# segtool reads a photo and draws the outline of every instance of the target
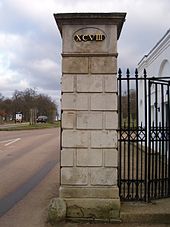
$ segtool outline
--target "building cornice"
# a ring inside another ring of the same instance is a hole
[[[170,42],[170,28],[165,34],[157,43],[150,51],[150,52],[141,59],[138,64],[138,67],[140,67],[145,64],[149,65],[152,62],[166,49],[167,49],[168,46],[169,48]]]
[[[112,13],[66,13],[54,14],[54,17],[57,24],[62,37],[62,26],[65,25],[86,25],[91,24],[93,23],[95,25],[109,24],[113,25],[113,24],[117,25],[117,39],[119,39],[120,34],[125,20],[126,14],[127,13],[121,12],[116,12]]]

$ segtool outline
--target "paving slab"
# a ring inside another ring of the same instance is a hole
[[[166,199],[155,200],[155,201],[149,203],[131,202],[125,202],[121,204],[121,211],[120,215],[121,219],[123,222],[140,223],[150,223],[169,224],[170,227],[170,198],[166,198]]]
[[[166,227],[170,226],[170,198],[166,198],[166,199],[155,200],[155,201],[149,203],[135,202],[127,202],[121,203],[121,210],[120,214],[121,222],[119,223],[111,223],[113,224],[107,223],[71,223],[65,222],[59,223],[58,222],[57,227],[89,227],[87,226],[94,227]]]
[[[168,224],[149,224],[133,223],[129,223],[113,224],[94,224],[88,223],[82,224],[78,223],[80,224],[72,223],[60,223],[55,226],[57,227],[169,227],[170,225]]]

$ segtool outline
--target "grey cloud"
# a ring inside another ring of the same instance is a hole
[[[15,72],[16,78],[12,87],[11,90],[18,86],[16,82],[25,79],[29,85],[48,92],[53,95],[59,91],[60,89],[61,62],[61,38],[53,17],[53,13],[64,12],[86,12],[94,11],[98,12],[103,11],[108,12],[113,11],[123,11],[127,12],[127,16],[118,44],[118,53],[119,51],[118,62],[119,66],[135,68],[139,60],[147,53],[166,31],[169,27],[170,16],[169,12],[170,8],[169,0],[149,0],[151,1],[143,0],[122,0],[124,1],[116,0],[96,1],[86,0],[88,1],[75,0],[41,1],[37,0],[23,1],[21,5],[16,5],[17,0],[6,0],[0,8],[0,33],[3,33],[7,35],[17,35],[20,39],[17,41],[10,41],[12,44],[3,48],[0,43],[1,52],[3,50],[10,58],[10,70]],[[44,62],[47,60],[55,65],[48,68],[39,68],[39,62]],[[6,91],[11,88],[5,88]],[[49,6],[46,10],[45,6]],[[21,87],[22,83],[17,87]]]

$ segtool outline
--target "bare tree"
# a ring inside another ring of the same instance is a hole
[[[40,115],[44,115],[48,116],[49,120],[52,122],[54,118],[54,114],[56,117],[57,113],[57,107],[55,103],[48,95],[42,94],[38,94],[36,90],[31,88],[28,88],[23,91],[21,91],[15,90],[15,91],[12,98],[11,99],[7,98],[5,99],[0,93],[0,115],[7,116],[11,115],[14,117],[16,112],[22,112],[23,114],[23,120],[25,121],[29,121],[30,119],[30,110],[32,109],[36,109],[37,114]]]

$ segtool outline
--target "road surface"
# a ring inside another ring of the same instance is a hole
[[[46,224],[47,216],[47,209],[50,199],[58,196],[59,178],[59,129],[44,129],[42,130],[21,131],[5,132],[0,131],[0,217],[0,227],[51,227],[47,222]],[[111,224],[94,224],[58,223],[57,227],[168,227],[170,224],[147,224],[133,223]]]
[[[24,227],[35,226],[43,227],[45,222],[46,214],[46,208],[49,202],[50,198],[52,198],[57,191],[57,186],[59,179],[58,173],[59,159],[59,129],[54,128],[52,129],[17,131],[8,132],[4,131],[0,131],[0,227],[17,227],[21,226]],[[44,216],[44,219],[41,217]]]

